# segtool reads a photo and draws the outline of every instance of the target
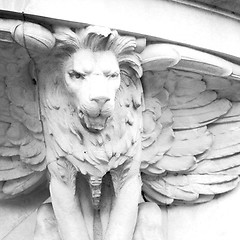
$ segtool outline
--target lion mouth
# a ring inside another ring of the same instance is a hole
[[[109,117],[110,116],[103,116],[100,112],[99,115],[96,117],[92,117],[87,114],[84,114],[81,110],[79,113],[79,117],[83,126],[87,129],[92,132],[98,132],[102,130],[106,127],[107,121]]]

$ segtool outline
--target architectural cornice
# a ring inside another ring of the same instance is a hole
[[[0,6],[1,11],[0,15],[9,14],[16,17],[24,14],[24,18],[39,22],[70,25],[74,27],[84,25],[94,24],[107,26],[125,33],[132,34],[138,36],[146,36],[150,40],[157,40],[162,42],[173,43],[181,45],[188,46],[221,56],[236,62],[240,62],[240,50],[239,46],[240,38],[240,21],[236,15],[225,12],[187,1],[182,1],[150,0],[146,1],[142,0],[124,0],[118,1],[104,0],[80,1],[72,0],[71,2],[67,1],[55,1],[57,0],[45,1],[30,0],[28,1],[23,1],[21,7],[19,1],[12,2],[11,6],[8,1],[1,1]]]

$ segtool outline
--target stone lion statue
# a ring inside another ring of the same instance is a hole
[[[120,231],[123,239],[129,239],[135,227],[141,189],[140,164],[142,117],[142,89],[140,79],[142,72],[139,55],[133,52],[135,45],[134,37],[120,37],[116,31],[111,31],[105,28],[90,27],[75,33],[69,30],[56,29],[57,50],[52,52],[48,59],[38,63],[39,93],[41,113],[44,117],[43,124],[43,130],[46,127],[48,133],[45,137],[48,167],[51,176],[50,189],[53,208],[63,239],[74,239],[74,237],[81,236],[85,239],[98,238],[93,234],[104,234],[106,239],[119,238]],[[109,184],[109,176],[107,180],[107,186],[103,186],[103,178],[109,171],[113,184]],[[101,200],[101,191],[104,187],[108,191],[105,201]],[[84,185],[84,178],[79,175],[84,175],[90,186]],[[109,199],[112,193],[113,191],[117,198]],[[63,193],[64,201],[58,199]],[[83,220],[86,215],[89,220]],[[131,194],[131,199],[129,202],[129,194]],[[93,207],[89,205],[92,200]],[[119,226],[115,227],[118,220]],[[111,211],[105,209],[111,207]],[[98,228],[103,230],[92,230]]]
[[[215,195],[232,190],[237,186],[239,179],[239,120],[239,98],[238,93],[239,83],[226,74],[224,62],[214,59],[222,68],[214,68],[211,61],[208,67],[201,69],[201,65],[187,65],[186,61],[193,59],[189,57],[174,68],[170,68],[181,60],[180,55],[186,49],[176,46],[177,52],[165,46],[170,57],[166,58],[161,44],[150,44],[139,54],[136,37],[122,36],[108,28],[93,26],[72,30],[66,27],[54,27],[51,33],[41,29],[32,31],[30,22],[23,28],[17,26],[12,35],[17,43],[10,43],[1,44],[1,63],[4,69],[1,73],[0,90],[0,133],[1,137],[0,154],[0,199],[7,199],[27,194],[47,181],[50,192],[51,201],[42,205],[38,212],[35,240],[74,240],[80,238],[86,240],[121,240],[162,239],[162,227],[160,205],[203,203],[212,199]]]

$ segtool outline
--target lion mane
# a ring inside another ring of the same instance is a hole
[[[116,31],[112,31],[106,28],[96,27],[89,27],[79,30],[73,31],[67,28],[55,28],[55,36],[57,40],[55,47],[51,52],[47,59],[38,62],[39,75],[38,73],[40,107],[47,150],[47,158],[49,162],[59,159],[64,157],[74,165],[77,170],[84,174],[102,177],[109,171],[118,167],[127,161],[131,161],[138,150],[141,143],[142,119],[142,88],[140,80],[142,73],[141,65],[139,55],[134,51],[136,46],[136,38],[121,36]],[[115,105],[114,109],[105,126],[101,131],[94,132],[84,127],[80,120],[76,110],[70,100],[71,95],[64,85],[64,63],[75,53],[83,49],[87,49],[93,52],[103,52],[108,51],[112,52],[115,56],[119,65],[121,82],[114,99]]]

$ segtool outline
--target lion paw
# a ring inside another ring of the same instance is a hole
[[[163,238],[162,223],[162,214],[160,209],[157,204],[153,203],[143,203],[139,204],[138,218],[133,238],[132,240],[164,240]]]

